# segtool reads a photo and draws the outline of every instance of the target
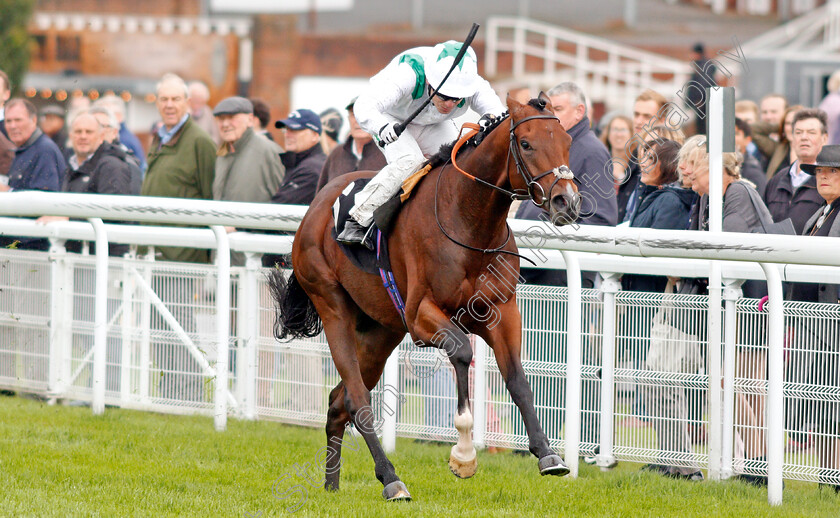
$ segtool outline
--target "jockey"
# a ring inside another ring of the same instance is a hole
[[[396,135],[395,125],[403,122],[427,99],[449,71],[462,44],[451,40],[432,47],[419,47],[410,49],[398,55],[382,70],[371,78],[368,88],[357,99],[354,106],[354,114],[360,126],[372,135],[384,146],[383,152],[388,164],[356,195],[349,219],[337,240],[345,244],[362,243],[372,249],[372,240],[366,238],[372,223],[374,211],[397,193],[403,181],[419,169],[427,157],[437,152],[441,146],[452,142],[458,137],[458,129],[453,119],[463,114],[470,108],[481,115],[500,116],[506,109],[489,83],[478,74],[476,54],[470,47],[430,103],[420,114],[409,123],[402,134]]]

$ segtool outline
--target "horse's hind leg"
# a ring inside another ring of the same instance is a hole
[[[374,460],[376,477],[384,486],[383,497],[389,500],[410,500],[410,494],[395,472],[393,465],[388,459],[376,435],[374,427],[375,416],[370,404],[370,390],[366,383],[372,378],[371,388],[377,383],[388,355],[393,347],[384,352],[375,347],[363,347],[359,349],[381,357],[378,365],[367,356],[361,358],[357,357],[355,325],[359,311],[346,292],[335,290],[327,293],[310,295],[324,323],[324,329],[335,365],[341,377],[344,388],[344,410],[363,438]],[[342,432],[332,427],[327,433],[332,433],[330,440]],[[339,420],[340,408],[335,409],[339,413],[333,423],[333,427]],[[330,412],[337,405],[333,402],[330,407]],[[377,336],[376,332],[371,332],[370,336]],[[337,471],[335,479],[337,485]]]
[[[569,473],[569,469],[558,455],[551,449],[548,439],[541,426],[535,410],[533,393],[525,375],[521,360],[521,317],[514,301],[512,306],[506,304],[502,309],[503,316],[498,326],[480,333],[489,345],[493,348],[499,370],[505,382],[512,399],[519,409],[529,438],[529,451],[539,459],[539,467],[541,475],[565,475]]]

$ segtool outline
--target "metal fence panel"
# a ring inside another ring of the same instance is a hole
[[[41,252],[0,249],[0,387],[6,388],[44,392],[48,390],[50,353],[49,342],[49,326],[51,295],[50,266],[46,253]]]
[[[711,423],[722,422],[709,415],[707,296],[620,292],[615,295],[615,386],[603,386],[601,360],[606,312],[598,289],[583,290],[582,339],[581,456],[592,456],[601,442],[599,419],[611,419],[614,425],[614,455],[617,460],[671,465],[688,471],[709,466],[706,434]],[[109,404],[168,412],[212,414],[216,363],[215,266],[111,258],[107,307],[106,400]],[[0,387],[67,399],[90,401],[95,283],[94,258],[87,255],[0,250]],[[273,336],[274,312],[263,269],[256,274],[256,339],[251,341],[242,311],[251,311],[238,297],[245,269],[232,268],[229,413],[243,416],[239,396],[253,390],[257,417],[308,426],[324,425],[329,393],[340,381],[323,333],[311,339],[278,343]],[[787,448],[784,478],[840,484],[840,469],[830,468],[840,453],[840,305],[785,302],[785,421]],[[523,316],[522,364],[534,394],[536,412],[553,448],[564,450],[568,289],[521,285],[516,296]],[[381,380],[371,393],[371,405],[379,423],[387,412],[396,412],[397,434],[403,437],[453,442],[458,438],[452,422],[457,407],[454,371],[444,352],[417,348],[407,336],[398,349],[398,387],[386,387]],[[734,335],[734,398],[728,404],[733,416],[728,440],[733,474],[766,475],[767,316],[753,299],[737,299],[735,306]],[[471,367],[471,396],[484,392],[485,445],[527,450],[528,441],[518,409],[513,405],[492,354],[486,355],[486,386],[476,387]],[[64,314],[68,319],[66,353],[56,354],[50,334]],[[614,390],[616,407],[612,415],[601,415],[601,390]],[[397,408],[383,407],[383,392],[398,393]],[[253,379],[243,377],[243,362],[254,361]],[[62,383],[50,386],[53,372]],[[66,267],[66,276],[57,275],[56,268]],[[673,328],[664,336],[662,323]]]

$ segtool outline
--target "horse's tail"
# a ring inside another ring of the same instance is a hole
[[[323,324],[311,300],[292,272],[287,279],[282,271],[274,268],[268,276],[268,283],[272,296],[275,301],[275,308],[274,337],[279,340],[299,338],[308,338],[316,336],[323,330]]]

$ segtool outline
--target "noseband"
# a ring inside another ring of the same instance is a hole
[[[546,196],[545,189],[537,182],[541,179],[550,174],[554,174],[555,178],[548,191],[549,195],[557,183],[561,180],[574,180],[575,178],[573,173],[567,165],[557,166],[532,177],[522,157],[515,133],[517,127],[525,122],[535,119],[551,119],[559,121],[558,117],[551,115],[533,115],[520,120],[515,123],[511,122],[510,131],[510,137],[509,154],[513,156],[515,166],[518,173],[527,186],[528,194],[526,195],[515,194],[515,199],[529,199],[537,206],[546,210],[550,210],[546,205],[550,202],[550,198]],[[539,199],[541,200],[538,204],[536,194],[539,188]]]

